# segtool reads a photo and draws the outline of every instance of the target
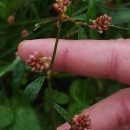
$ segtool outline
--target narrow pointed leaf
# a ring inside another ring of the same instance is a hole
[[[4,75],[6,73],[14,68],[14,66],[18,64],[21,60],[18,56],[12,63],[13,64],[9,64],[2,67],[0,67],[0,77]]]
[[[73,124],[71,122],[71,118],[72,118],[70,114],[63,108],[57,104],[55,102],[54,107],[55,109],[65,120],[66,121],[70,124]]]
[[[0,67],[0,77],[4,75],[5,73],[9,71],[10,67],[10,65],[6,65],[2,67]]]
[[[95,0],[90,0],[89,6],[88,9],[86,16],[86,20],[88,23],[89,20],[94,18],[96,14],[95,7]]]
[[[43,77],[40,77],[35,80],[29,84],[26,88],[24,92],[25,97],[30,101],[33,101],[35,98],[36,100],[36,98],[39,93],[39,91],[40,91],[42,86],[45,79],[45,76],[41,76]]]

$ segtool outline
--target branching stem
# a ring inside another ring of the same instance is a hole
[[[55,44],[52,57],[52,62],[51,63],[49,72],[48,73],[50,74],[47,74],[48,85],[49,91],[49,98],[51,111],[52,117],[52,129],[55,130],[56,130],[56,124],[55,119],[56,121],[55,114],[55,113],[53,105],[54,105],[53,94],[51,84],[51,76],[53,71],[53,67],[56,54],[57,49],[60,36],[61,32],[62,24],[61,20],[59,23],[59,27],[56,40],[55,43]]]
[[[109,25],[112,27],[118,28],[119,29],[128,30],[130,29],[126,28],[114,25]]]
[[[53,69],[54,62],[56,54],[58,44],[61,32],[62,24],[61,20],[60,22],[59,20],[59,27],[56,40],[55,43],[55,44],[52,57],[52,61],[50,67],[50,73],[52,73]]]

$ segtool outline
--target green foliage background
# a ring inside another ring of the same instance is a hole
[[[24,98],[23,94],[24,90],[29,83],[39,76],[37,75],[39,74],[30,72],[29,68],[19,59],[14,60],[17,49],[18,44],[23,40],[28,39],[49,38],[51,37],[55,38],[57,33],[56,20],[57,14],[52,8],[53,0],[1,0],[0,3],[0,130],[50,130],[51,128],[49,104],[48,103],[47,85],[46,80],[36,100],[30,103]],[[56,103],[68,110],[71,115],[75,114],[97,102],[115,92],[120,89],[128,87],[128,86],[112,80],[90,78],[77,76],[72,74],[60,73],[55,72],[53,76],[53,87],[54,99]],[[106,13],[113,17],[112,24],[125,27],[130,29],[130,4],[129,0],[112,0],[109,3],[108,0],[89,0],[73,0],[73,6],[68,13],[71,13],[73,10],[73,17],[80,19],[85,18],[87,20],[95,18]],[[130,38],[130,31],[116,29],[111,27],[108,31],[103,34],[99,34],[96,32],[87,28],[76,27],[71,23],[64,23],[62,34],[62,38],[67,39],[105,39]],[[15,15],[15,24],[11,25],[7,24],[7,18],[11,15]],[[24,39],[21,35],[21,30],[27,29],[30,35]],[[42,21],[43,22],[42,26],[34,32],[34,24]],[[64,121],[57,113],[57,126],[64,122]]]

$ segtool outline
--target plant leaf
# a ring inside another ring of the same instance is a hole
[[[57,104],[55,103],[54,102],[54,107],[55,109],[65,120],[66,121],[70,124],[72,124],[71,121],[72,116],[63,108]]]
[[[55,89],[52,90],[54,102],[61,105],[66,104],[69,102],[69,96],[65,93]],[[47,87],[44,93],[46,99],[44,100],[48,100],[49,94],[49,90]]]
[[[35,112],[30,106],[26,106],[22,105],[23,106],[17,106],[17,108],[15,108],[15,114],[16,114],[15,116],[15,120],[13,124],[11,129],[14,130],[41,130],[41,127],[37,116]]]
[[[85,29],[83,27],[79,26],[78,29],[78,37],[79,41],[81,39],[87,39],[87,35]]]
[[[39,92],[40,91],[42,86],[45,79],[45,76],[41,76],[43,77],[40,77],[35,80],[29,84],[26,88],[24,92],[24,94],[29,101],[33,101],[37,96]]]
[[[10,65],[7,65],[0,67],[0,77],[4,75],[5,73],[9,71],[10,67]]]
[[[2,129],[8,126],[12,123],[14,118],[13,113],[10,107],[8,106],[0,105],[0,129]]]
[[[67,104],[69,101],[69,97],[66,93],[58,91],[59,90],[53,90],[53,97],[55,102],[59,104]]]
[[[6,15],[5,10],[5,5],[4,1],[0,1],[0,18],[4,18],[3,19],[5,18],[5,13]]]
[[[72,98],[77,104],[83,108],[87,107],[85,106],[90,106],[93,102],[95,97],[96,97],[97,92],[97,88],[94,86],[96,86],[96,82],[93,81],[95,80],[80,79],[82,80],[75,80],[70,87],[70,93]]]
[[[90,0],[89,6],[88,9],[86,16],[86,21],[89,22],[89,20],[94,18],[96,13],[95,8],[95,0]]]
[[[14,66],[18,64],[21,60],[18,56],[12,63],[13,64],[9,64],[2,67],[0,67],[0,78],[2,76],[9,71],[14,68]]]
[[[114,12],[114,11],[110,13],[110,16],[112,16],[112,24],[117,24],[115,25],[119,24],[128,23],[130,22],[130,14],[129,16],[130,12],[130,9],[126,10],[121,10]]]

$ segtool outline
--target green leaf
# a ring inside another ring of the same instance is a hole
[[[32,0],[14,0],[10,2],[9,0],[6,6],[8,7],[6,7],[7,15],[9,15],[17,11],[18,10],[19,10],[30,3]]]
[[[78,29],[78,37],[79,41],[81,39],[87,39],[87,35],[85,29],[83,27],[79,26]]]
[[[88,23],[90,19],[94,19],[96,14],[95,7],[95,0],[90,0],[89,6],[88,9],[86,16],[86,20]]]
[[[14,118],[13,113],[10,107],[8,106],[6,106],[0,105],[0,129],[2,129],[10,125],[12,124],[10,123],[12,123]]]
[[[2,1],[0,1],[0,18],[3,18],[4,20],[5,16],[5,3]]]
[[[79,112],[83,111],[84,108],[80,106],[77,102],[73,101],[72,101],[69,106],[68,109],[69,112],[73,115],[77,113],[81,113]],[[87,107],[88,106],[84,107],[87,108]]]
[[[0,67],[0,77],[4,75],[5,73],[9,71],[10,67],[10,65],[7,65]]]
[[[25,82],[26,82],[28,73],[26,73],[26,67],[27,67],[24,62],[20,62],[17,64],[18,65],[14,67],[13,75],[13,79],[12,84],[13,82],[13,88],[16,92],[18,90],[21,85]]]
[[[40,28],[40,24],[38,23],[37,23],[33,26],[35,26],[34,31],[35,31]]]
[[[4,75],[6,73],[11,70],[16,66],[14,65],[16,65],[22,60],[18,57],[11,63],[13,64],[2,66],[4,67],[0,67],[0,77]]]
[[[41,129],[38,118],[34,110],[29,106],[17,106],[16,110],[15,111],[15,120],[14,122],[11,130],[41,130]]]
[[[26,88],[24,92],[24,94],[29,101],[33,101],[37,96],[39,92],[40,91],[42,86],[45,79],[45,76],[41,76],[43,77],[40,77],[35,80],[29,84]]]
[[[72,16],[73,10],[73,5],[72,0],[70,4],[67,8],[67,12],[65,13],[69,16]]]
[[[55,103],[54,102],[54,107],[55,109],[65,120],[66,121],[70,124],[71,124],[71,120],[72,116],[63,108],[57,104]]]
[[[130,8],[129,10],[120,10],[116,12],[112,12],[111,11],[110,16],[112,16],[112,24],[121,24],[130,22],[130,14],[129,16],[130,12]]]
[[[12,69],[21,61],[20,57],[16,57],[16,59],[12,62],[11,69]]]
[[[99,33],[97,31],[90,29],[89,31],[90,37],[91,39],[95,39],[95,40],[99,39]]]
[[[13,0],[12,2],[8,1],[7,6],[7,15],[10,15],[10,12],[12,15],[12,13],[22,6],[23,2],[22,4],[22,0],[16,1],[18,0]]]
[[[69,102],[69,98],[67,94],[59,91],[57,90],[53,90],[53,97],[55,102],[59,104],[67,104]]]
[[[72,98],[77,104],[83,108],[85,108],[87,106],[91,105],[93,103],[95,96],[96,98],[97,88],[94,86],[97,86],[95,81],[93,80],[89,80],[84,79],[80,80],[75,80],[72,84],[70,88],[70,93]]]

